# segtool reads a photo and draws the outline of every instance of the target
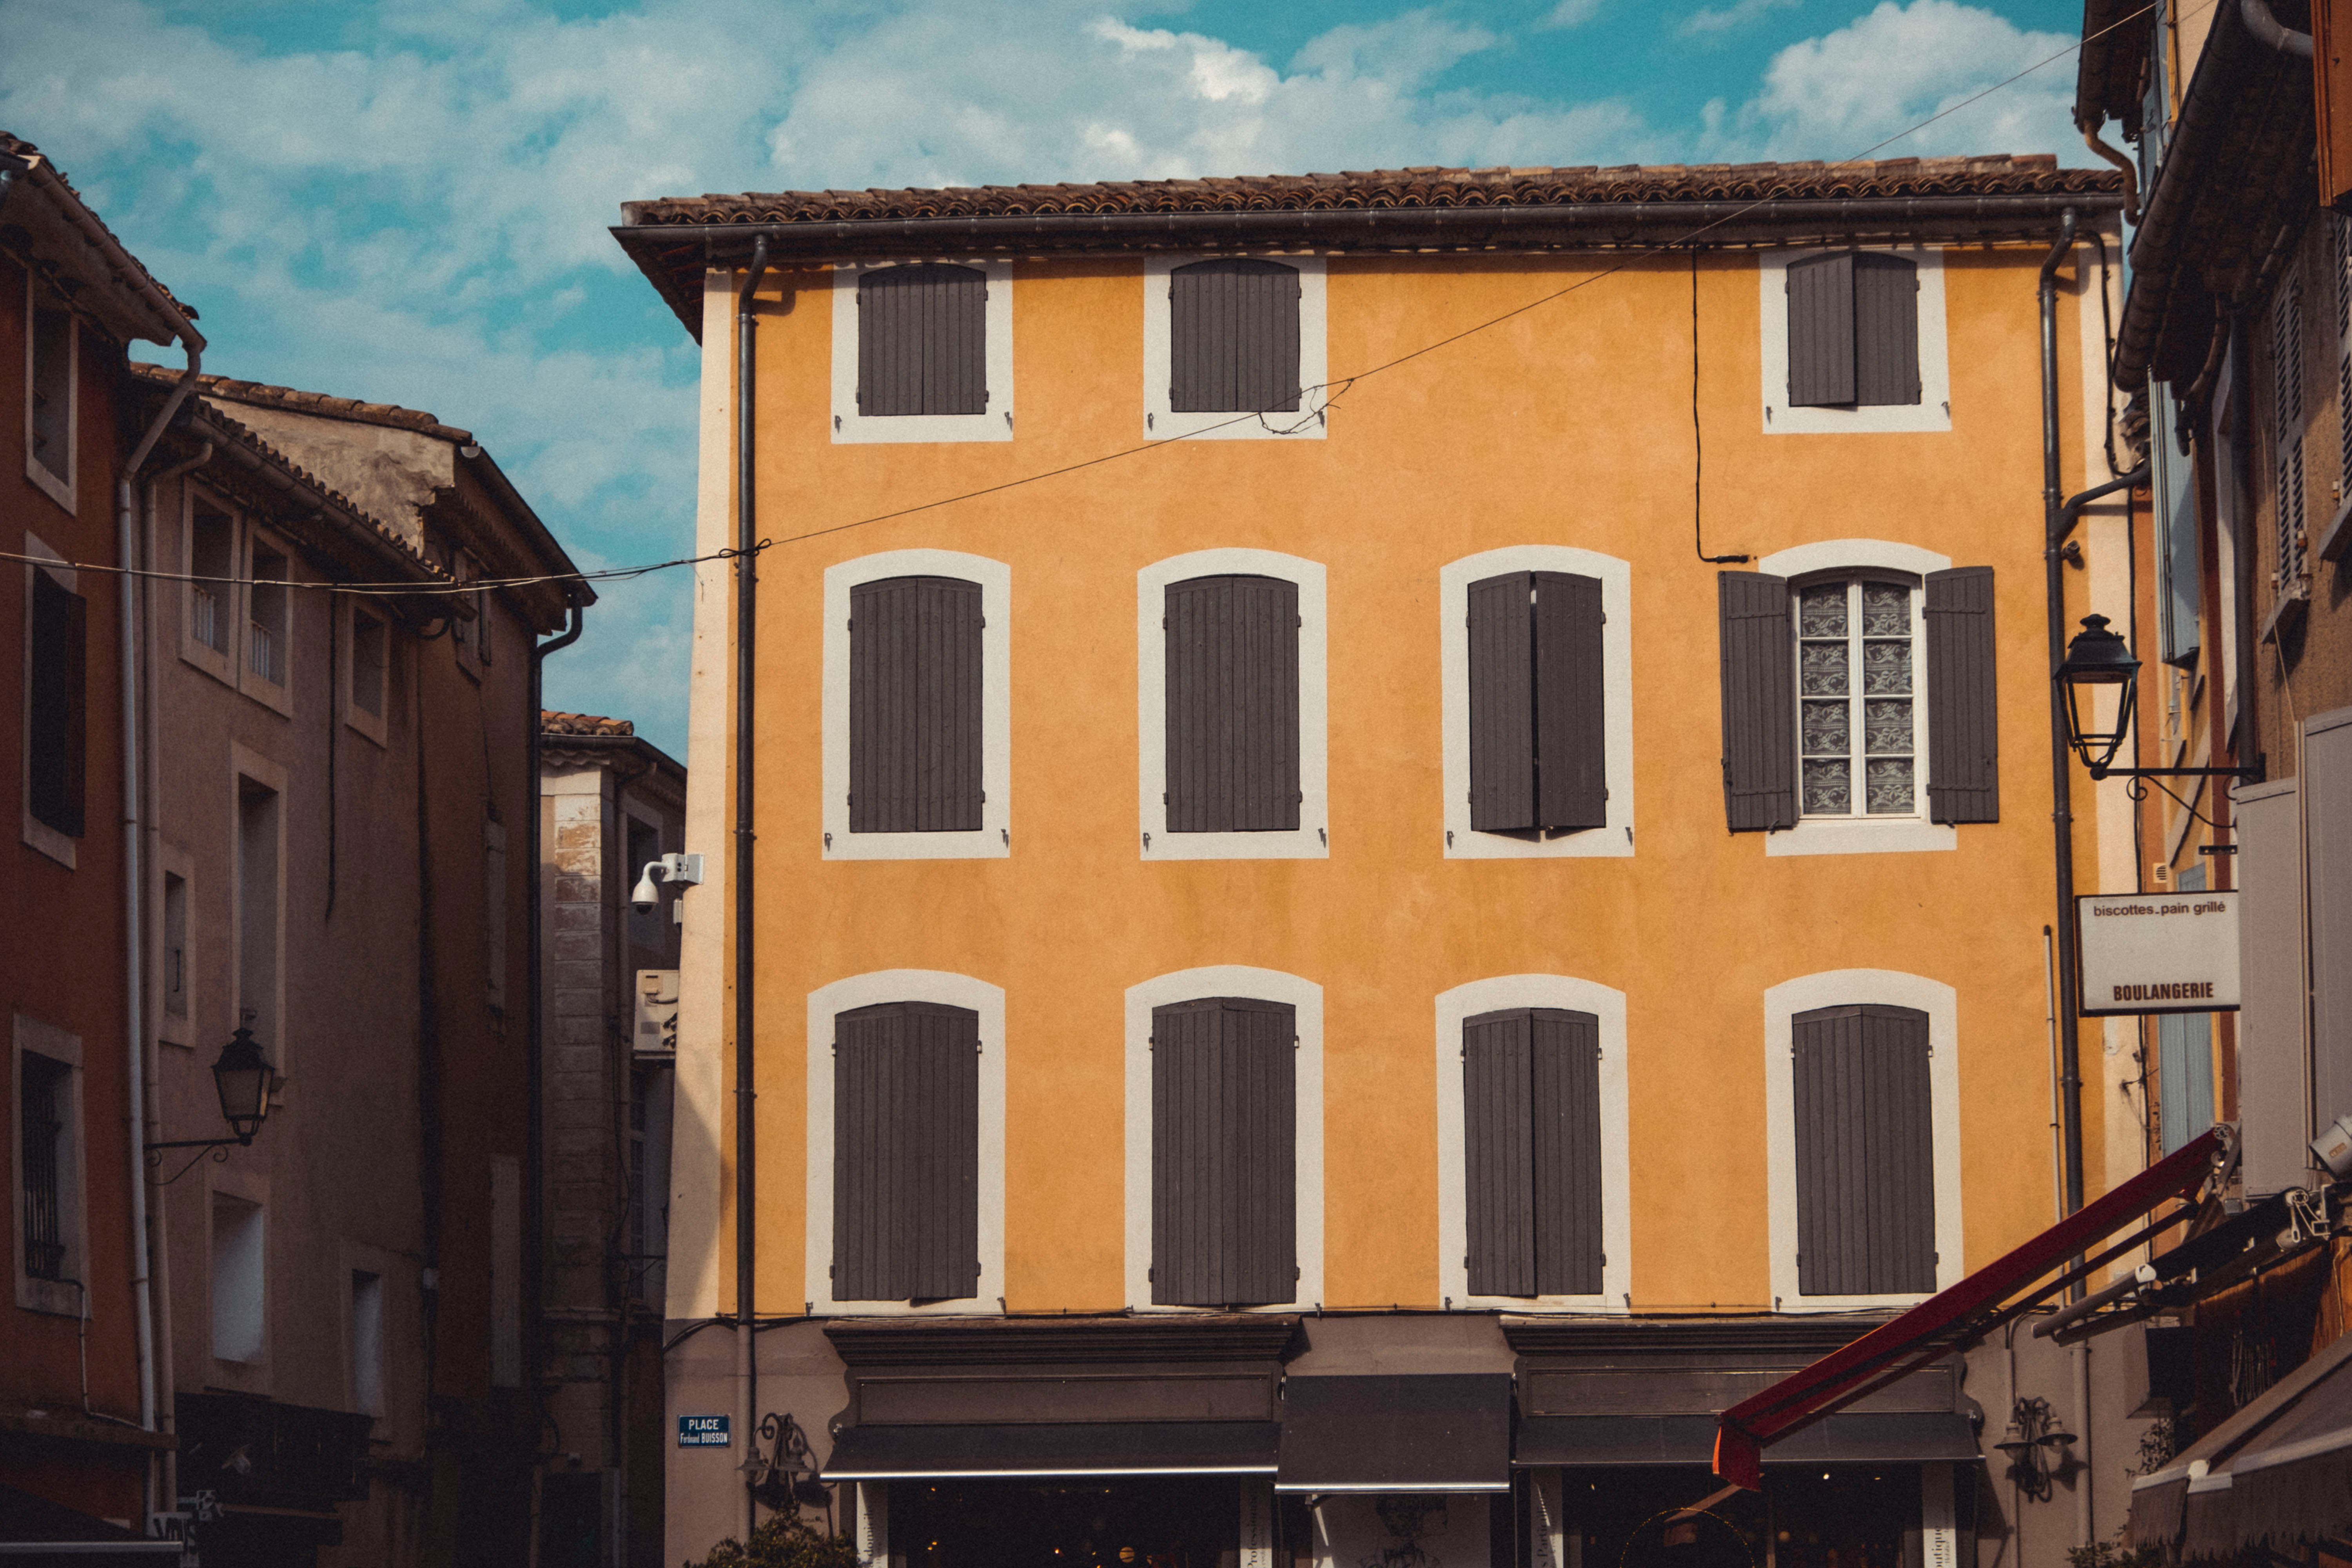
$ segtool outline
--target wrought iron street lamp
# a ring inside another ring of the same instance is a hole
[[[2262,766],[2140,768],[2111,765],[2128,734],[2140,665],[2124,638],[2111,630],[2107,616],[2093,615],[2082,618],[2083,630],[2074,637],[2053,677],[2063,691],[2067,741],[2095,780],[2115,777],[2225,777],[2259,782],[2263,775]],[[2095,689],[2114,689],[2117,695],[2112,725],[2100,726],[2091,707]]]
[[[274,1068],[247,1026],[239,1026],[211,1069],[222,1113],[231,1131],[231,1137],[149,1142],[144,1146],[152,1165],[162,1151],[177,1149],[224,1150],[229,1146],[249,1146],[268,1116]]]

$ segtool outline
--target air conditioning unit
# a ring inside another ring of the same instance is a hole
[[[640,1057],[674,1057],[677,1048],[679,989],[679,971],[646,969],[635,972],[635,1024],[632,1038],[633,1053]]]

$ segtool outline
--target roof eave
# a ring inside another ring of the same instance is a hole
[[[200,353],[205,345],[189,313],[176,303],[62,179],[45,157],[0,152],[0,214],[26,231],[37,251],[70,268],[79,280],[101,289],[111,309],[100,310],[78,300],[123,336],[166,345],[177,341]],[[27,193],[40,199],[37,207],[20,207],[18,204]]]

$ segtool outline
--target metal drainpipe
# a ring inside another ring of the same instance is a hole
[[[2256,39],[2273,49],[2305,59],[2313,59],[2315,53],[2313,35],[2290,29],[2276,21],[2263,0],[2242,0],[2242,15],[2248,30]]]
[[[745,1541],[758,1523],[758,1504],[751,1490],[758,1422],[755,1342],[755,1159],[753,870],[755,840],[752,812],[754,773],[753,701],[756,637],[756,529],[754,424],[755,338],[754,295],[768,265],[768,243],[763,237],[754,244],[751,265],[739,297],[737,336],[738,476],[737,626],[734,895],[735,955],[734,1032],[736,1055],[737,1373],[740,1394],[739,1415],[745,1450]]]
[[[2070,1215],[2083,1205],[2083,1168],[2076,955],[2073,937],[2074,868],[2066,718],[2054,671],[2064,658],[2063,561],[2061,551],[2063,506],[2060,490],[2060,440],[2056,331],[2056,268],[2074,247],[2076,216],[2071,206],[2062,213],[2059,236],[2040,268],[2038,289],[2041,343],[2045,584],[2049,653],[2051,747],[2055,872],[2062,1101],[2064,1143],[2064,1210]]]
[[[126,1011],[127,1152],[131,1206],[132,1287],[141,1427],[155,1430],[156,1401],[154,1321],[143,1130],[147,1117],[145,1089],[146,1024],[143,1000],[145,952],[142,937],[146,910],[140,839],[142,831],[137,608],[143,600],[142,580],[125,577],[119,588],[121,818],[125,911],[124,992]],[[126,566],[134,564],[134,477],[195,385],[205,340],[184,321],[179,334],[187,354],[186,370],[119,472],[117,483],[117,560]],[[142,1535],[152,1533],[156,1468],[151,1462],[146,1472]]]

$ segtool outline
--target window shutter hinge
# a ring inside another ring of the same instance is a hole
[[[1294,1265],[1293,1274],[1294,1283],[1301,1278],[1301,1272],[1297,1266]]]
[[[837,1264],[828,1266],[828,1277],[837,1279]]]
[[[1156,1268],[1148,1268],[1147,1272],[1147,1280],[1156,1282]]]

